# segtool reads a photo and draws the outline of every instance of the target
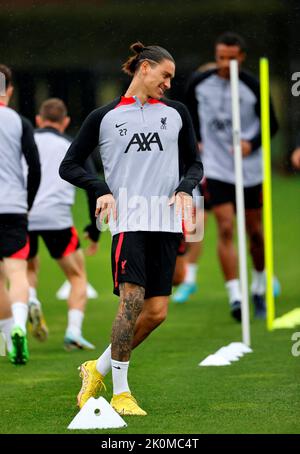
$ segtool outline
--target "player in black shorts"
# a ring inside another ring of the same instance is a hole
[[[90,396],[95,396],[103,387],[104,376],[112,369],[113,389],[112,405],[121,415],[146,415],[145,411],[140,408],[131,393],[128,385],[127,374],[132,349],[141,343],[166,317],[177,252],[182,233],[182,210],[190,221],[192,213],[192,190],[200,181],[203,174],[202,165],[197,155],[197,145],[192,123],[186,108],[183,104],[163,98],[164,92],[169,88],[175,72],[175,64],[171,55],[164,49],[158,46],[144,46],[139,42],[131,46],[134,53],[123,66],[123,70],[134,78],[124,96],[119,97],[107,106],[95,110],[89,115],[71,146],[60,168],[61,176],[77,186],[93,188],[97,197],[96,215],[100,215],[100,220],[107,215],[113,237],[112,246],[112,265],[114,293],[120,294],[120,303],[112,330],[111,344],[98,360],[85,362],[81,367],[82,387],[78,397],[78,404],[81,408]],[[82,163],[98,144],[105,173],[105,182],[98,180],[84,171]]]
[[[241,293],[238,275],[238,263],[234,240],[235,210],[235,181],[234,160],[232,140],[232,115],[229,61],[236,58],[239,66],[239,84],[241,131],[241,147],[245,194],[246,227],[249,240],[250,252],[253,264],[251,290],[252,298],[254,305],[254,313],[257,318],[266,318],[265,300],[264,243],[262,224],[262,200],[261,196],[262,168],[261,136],[260,125],[260,90],[259,83],[254,76],[242,69],[246,56],[244,39],[235,33],[227,32],[217,38],[215,45],[216,68],[200,74],[196,71],[190,79],[187,94],[187,105],[191,114],[199,144],[201,144],[201,156],[205,169],[207,188],[218,229],[218,254],[225,281],[225,286],[227,290],[231,315],[237,320],[241,321]],[[273,107],[270,101],[270,131],[272,136],[276,133],[278,126]]]
[[[0,96],[0,240],[0,259],[2,263],[0,267],[0,328],[6,335],[8,351],[11,362],[15,364],[26,364],[29,357],[26,334],[26,325],[28,313],[28,298],[29,286],[26,273],[29,248],[27,229],[27,213],[31,208],[40,183],[40,165],[38,153],[34,140],[32,127],[28,120],[21,117],[12,109],[7,106],[13,93],[12,76],[10,69],[4,65],[0,65],[0,71],[4,77],[6,84],[5,96]],[[22,164],[22,155],[26,160],[28,165],[27,186],[24,178]],[[9,291],[6,290],[6,279],[9,283]]]
[[[197,290],[197,281],[198,263],[203,251],[203,241],[194,241],[196,242],[185,243],[185,252],[184,254],[179,250],[176,262],[175,275],[174,274],[173,284],[178,286],[172,296],[172,301],[175,303],[184,303],[189,300],[190,296],[194,294]],[[202,180],[198,191],[194,189],[194,195],[201,195],[204,200],[204,207],[200,202],[193,207],[197,212],[197,216],[195,216],[195,222],[203,222],[204,226],[206,225],[211,206],[209,195],[207,191],[207,184],[205,176]],[[197,74],[200,74],[212,69],[216,69],[216,64],[213,62],[209,62],[202,65],[197,69]],[[201,157],[201,144],[199,141],[199,151]],[[199,210],[204,210],[204,213],[200,213]]]
[[[57,262],[63,271],[70,285],[70,291],[67,301],[68,310],[67,325],[64,338],[64,346],[66,350],[81,349],[91,350],[96,348],[82,336],[82,328],[87,298],[87,279],[83,252],[80,246],[78,234],[74,226],[71,210],[75,200],[75,187],[60,178],[58,171],[60,164],[72,140],[64,133],[70,121],[64,102],[57,98],[50,98],[42,103],[36,119],[38,128],[35,132],[35,140],[39,150],[42,172],[41,183],[28,220],[28,227],[30,243],[30,250],[28,264],[28,277],[30,285],[29,317],[32,327],[32,333],[40,342],[47,338],[48,331],[42,313],[42,307],[37,295],[37,284],[39,267],[38,250],[38,239],[42,238],[50,254]],[[94,208],[96,201],[94,194],[89,194],[92,213],[91,224],[88,229],[92,251],[96,252],[99,235],[94,214]],[[93,164],[89,163],[89,170]]]

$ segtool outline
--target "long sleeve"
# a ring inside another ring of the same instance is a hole
[[[178,141],[179,153],[179,166],[180,176],[183,177],[175,192],[183,191],[191,195],[193,190],[200,182],[203,176],[203,166],[199,155],[197,141],[191,117],[185,105],[175,101],[168,101],[168,104],[176,109],[180,114],[182,121],[182,127],[179,133]]]
[[[255,110],[257,116],[261,121],[261,108],[260,104],[261,100],[260,95],[260,86],[258,81],[250,74],[246,72],[242,71],[239,76],[242,81],[251,89],[256,97]],[[272,101],[270,97],[270,133],[272,138],[275,135],[279,128]],[[252,145],[252,151],[256,150],[261,146],[262,142],[261,131],[259,131],[250,141]]]
[[[23,117],[21,117],[22,124],[23,130],[21,141],[21,146],[28,168],[27,185],[27,189],[28,197],[27,195],[28,210],[30,210],[32,206],[37,192],[40,184],[41,176],[41,171],[39,155],[38,150],[36,144],[34,140],[34,136],[33,129],[29,121]]]
[[[95,110],[89,114],[67,152],[60,166],[59,171],[61,178],[62,178],[76,186],[94,193],[96,198],[111,193],[109,188],[105,181],[101,181],[96,175],[91,173],[84,168],[84,164],[89,156],[97,146],[99,141],[99,130],[104,108],[100,108]]]
[[[90,224],[89,224],[85,227],[84,231],[88,233],[91,240],[95,241],[95,242],[99,240],[100,232],[97,227],[96,222],[95,212],[96,202],[96,197],[93,191],[88,190],[86,191],[90,220]],[[97,175],[97,172],[92,158],[91,156],[85,161],[84,166],[85,170],[90,174]]]

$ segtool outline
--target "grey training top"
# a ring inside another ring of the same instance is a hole
[[[201,180],[203,173],[202,164],[197,155],[197,144],[191,119],[185,106],[175,101],[150,99],[143,106],[136,97],[119,97],[107,106],[95,110],[87,117],[61,165],[59,174],[66,180],[80,187],[93,189],[97,197],[112,193],[117,202],[118,222],[109,224],[113,234],[126,231],[159,231],[182,232],[182,216],[175,216],[174,206],[169,207],[168,199],[176,191],[182,191],[192,194],[192,190]],[[87,173],[83,168],[83,163],[96,146],[99,146],[105,177],[105,183]]]
[[[202,73],[194,73],[188,84],[186,102],[192,117],[198,140],[203,144],[202,158],[206,177],[229,183],[235,184],[234,157],[233,153],[232,122],[231,89],[229,80],[220,77],[215,69]],[[243,159],[243,170],[244,186],[248,187],[256,185],[262,182],[261,136],[260,129],[260,92],[259,83],[252,75],[240,70],[239,77],[240,111],[241,125],[241,139],[250,141],[252,145],[252,153]],[[271,134],[274,135],[278,127],[271,101],[270,103]]]
[[[36,130],[34,136],[39,152],[40,157],[42,174],[41,183],[28,219],[29,220],[28,231],[51,230],[61,230],[73,226],[73,221],[71,209],[74,203],[75,193],[75,187],[61,178],[58,172],[59,166],[69,147],[71,142],[69,138],[53,128],[45,128]]]
[[[25,214],[32,206],[40,181],[40,166],[39,157],[33,134],[33,129],[29,121],[19,115],[12,109],[0,103],[0,214],[6,213]],[[22,164],[22,155],[23,153],[28,165],[28,172],[27,185],[26,187]]]

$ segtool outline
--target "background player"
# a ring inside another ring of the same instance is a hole
[[[190,81],[187,94],[187,103],[192,116],[198,140],[201,144],[203,161],[207,184],[207,190],[218,227],[218,253],[225,280],[225,285],[228,292],[231,314],[236,320],[241,320],[241,294],[237,271],[238,260],[234,243],[235,185],[234,159],[232,145],[232,125],[230,75],[229,68],[231,59],[237,59],[240,68],[246,57],[244,40],[238,35],[229,32],[222,35],[217,39],[215,47],[216,68],[201,74],[195,73]],[[265,302],[264,243],[262,229],[262,181],[260,115],[260,94],[259,83],[252,75],[240,70],[239,75],[239,89],[241,105],[241,143],[243,159],[244,188],[246,219],[246,225],[253,264],[253,276],[251,288],[256,317],[265,318]],[[278,128],[272,104],[270,104],[271,131],[272,137]]]
[[[26,334],[26,325],[28,313],[28,296],[29,286],[26,273],[29,248],[27,233],[27,211],[31,209],[40,181],[40,165],[38,152],[34,140],[32,127],[27,119],[20,116],[7,105],[13,93],[12,76],[11,70],[4,65],[0,65],[0,72],[5,75],[6,87],[5,95],[0,97],[0,236],[0,258],[3,262],[0,283],[1,326],[8,340],[10,332],[12,343],[8,341],[9,354],[11,362],[15,364],[25,364],[29,357]],[[23,174],[22,161],[23,155],[28,166],[27,189]],[[6,278],[9,284],[9,289],[7,294],[6,287]],[[11,317],[8,307],[9,302],[11,306]]]
[[[32,325],[32,334],[40,340],[45,340],[48,331],[42,315],[41,306],[36,293],[39,266],[38,255],[38,242],[39,236],[43,239],[51,255],[58,263],[71,285],[71,289],[68,299],[68,323],[65,334],[64,343],[66,349],[80,348],[87,349],[94,349],[93,345],[82,337],[82,325],[87,298],[87,281],[83,253],[80,247],[78,235],[74,226],[71,209],[75,198],[75,187],[60,178],[58,171],[59,166],[71,142],[70,138],[63,133],[70,123],[66,107],[62,100],[55,98],[51,98],[42,103],[39,113],[36,117],[36,123],[38,128],[35,132],[35,140],[37,144],[40,156],[42,174],[41,183],[33,206],[29,216],[29,225],[30,251],[28,263],[28,277],[30,284],[29,318]],[[89,250],[95,253],[99,232],[95,224],[95,218],[93,214],[92,224],[88,229],[92,246]],[[92,207],[94,207],[96,199],[90,195]]]

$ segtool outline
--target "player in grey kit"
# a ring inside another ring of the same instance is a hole
[[[112,234],[112,267],[115,293],[120,295],[120,304],[112,329],[111,344],[97,361],[88,361],[81,366],[82,387],[78,397],[78,403],[81,408],[90,396],[94,396],[102,389],[104,377],[112,367],[113,388],[112,406],[122,415],[145,415],[130,392],[127,380],[128,367],[132,349],[142,342],[166,317],[168,303],[178,247],[182,234],[182,210],[187,210],[186,218],[190,220],[192,212],[192,190],[200,181],[203,175],[202,164],[197,157],[197,145],[192,123],[187,110],[183,104],[161,98],[170,85],[175,73],[175,64],[172,56],[164,49],[158,46],[144,46],[139,42],[131,46],[134,53],[123,66],[123,70],[134,78],[124,96],[119,97],[107,106],[95,110],[86,119],[60,167],[61,176],[77,186],[94,189],[97,198],[96,216],[100,213],[101,220],[108,213]],[[105,173],[105,183],[84,172],[82,163],[98,144]],[[158,205],[158,197],[161,202],[162,216],[152,215]],[[128,201],[128,210],[123,195],[125,190]],[[174,203],[179,212],[176,217]],[[136,206],[135,200],[141,201]]]
[[[82,336],[82,326],[87,298],[87,282],[83,252],[80,246],[78,234],[74,226],[71,209],[75,199],[75,187],[67,182],[61,179],[58,172],[59,166],[71,143],[71,138],[64,134],[65,130],[68,126],[70,121],[65,104],[59,98],[50,98],[42,103],[39,113],[36,117],[36,121],[38,128],[35,132],[35,140],[39,150],[42,174],[41,183],[28,219],[28,227],[30,243],[30,248],[28,264],[28,277],[30,285],[29,314],[29,320],[32,325],[32,333],[37,339],[42,341],[46,339],[48,331],[42,315],[41,304],[37,297],[36,291],[39,265],[38,255],[38,242],[39,238],[43,239],[52,257],[56,259],[70,283],[71,288],[68,300],[68,324],[64,339],[64,345],[67,350],[78,349],[84,349],[91,350],[96,348]],[[88,199],[93,208],[92,222],[88,230],[91,243],[90,250],[97,251],[97,242],[100,233],[96,227],[94,212],[96,199],[92,193]]]
[[[225,280],[225,285],[228,291],[231,313],[234,318],[241,321],[241,295],[239,283],[237,276],[237,257],[233,239],[234,233],[235,201],[235,182],[234,161],[232,145],[232,122],[230,76],[229,69],[231,59],[237,59],[240,68],[245,59],[245,42],[240,36],[228,32],[219,37],[216,42],[215,51],[217,68],[203,73],[195,73],[190,82],[187,93],[187,104],[192,117],[202,155],[206,179],[206,193],[217,221],[218,231],[218,252]],[[260,93],[259,82],[250,74],[240,69],[239,74],[239,83],[243,169],[246,221],[246,225],[254,268],[251,289],[256,317],[265,318],[265,303],[264,242],[262,230],[262,174],[261,151],[260,116]],[[271,131],[272,137],[276,132],[278,127],[273,108],[270,102]]]
[[[34,141],[32,125],[7,105],[13,93],[12,76],[10,69],[4,65],[0,65],[0,71],[6,82],[5,92],[0,95],[0,225],[0,259],[2,263],[0,267],[0,328],[6,335],[8,349],[11,362],[15,364],[26,364],[29,357],[26,334],[26,325],[28,313],[28,300],[29,286],[26,273],[29,244],[27,233],[27,213],[31,208],[40,183],[40,165],[38,151]],[[27,188],[23,173],[22,156],[24,156],[28,166]],[[6,288],[6,279],[9,283],[9,292]]]

